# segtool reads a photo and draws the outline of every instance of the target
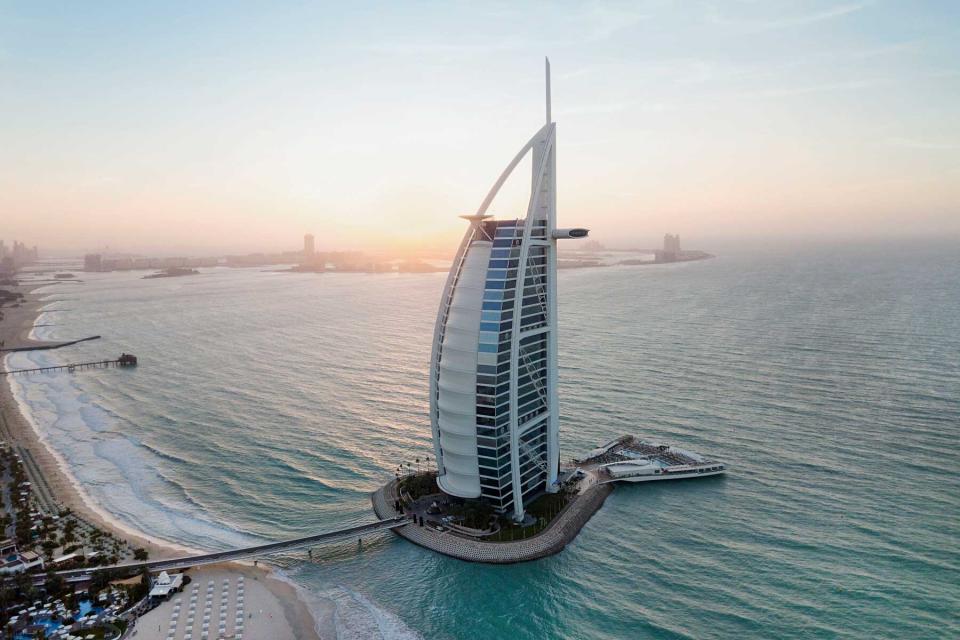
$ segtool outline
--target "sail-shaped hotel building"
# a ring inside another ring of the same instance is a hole
[[[557,375],[557,239],[586,237],[587,229],[556,229],[556,126],[551,117],[549,60],[546,64],[546,123],[529,139],[501,174],[474,215],[463,216],[469,223],[446,281],[435,326],[430,373],[430,412],[440,489],[451,496],[481,500],[519,521],[524,516],[524,504],[543,492],[556,490],[560,455],[559,449]],[[528,153],[532,156],[532,184],[525,217],[496,220],[487,211],[501,187]]]

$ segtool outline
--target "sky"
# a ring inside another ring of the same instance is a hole
[[[320,248],[454,249],[466,223],[457,216],[474,212],[499,173],[544,121],[544,56],[552,59],[553,118],[558,126],[558,218],[561,226],[589,226],[592,237],[610,246],[651,246],[667,232],[679,233],[689,249],[729,239],[960,236],[960,2],[870,0],[796,1],[474,2],[0,2],[0,238],[37,244],[46,252],[118,251],[193,255],[297,248],[305,232],[313,232]],[[490,209],[499,217],[523,216],[530,179],[520,169]]]

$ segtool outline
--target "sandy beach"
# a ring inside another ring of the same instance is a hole
[[[65,462],[40,437],[20,408],[13,394],[8,376],[0,376],[0,436],[11,444],[28,450],[40,469],[44,483],[59,504],[70,509],[94,526],[108,531],[148,551],[151,559],[179,556],[194,550],[164,541],[158,541],[120,523],[89,497],[69,473]],[[313,615],[292,585],[274,576],[268,567],[230,563],[201,569],[190,573],[197,581],[201,576],[216,575],[216,580],[230,579],[234,584],[241,575],[246,576],[246,583],[254,585],[250,597],[256,592],[256,609],[269,613],[265,619],[258,619],[254,626],[252,619],[244,638],[270,637],[274,640],[299,639],[311,640],[320,638]],[[3,307],[4,319],[0,321],[0,339],[7,349],[44,343],[31,341],[29,335],[44,304],[34,290],[26,286],[20,288],[27,298],[20,307]],[[138,625],[138,637],[153,637],[139,631],[141,627],[146,630],[150,625]],[[156,613],[174,605],[169,601],[149,615]],[[324,631],[323,638],[335,637]],[[253,611],[252,599],[247,609]],[[166,623],[170,616],[167,610]]]
[[[294,589],[289,584],[276,579],[268,572],[252,567],[233,564],[207,566],[185,572],[192,579],[182,592],[138,619],[134,633],[130,636],[142,640],[166,640],[172,631],[177,639],[185,637],[201,638],[205,623],[211,638],[290,638],[317,637],[301,635],[305,626],[312,627],[313,621],[309,614],[304,618]]]

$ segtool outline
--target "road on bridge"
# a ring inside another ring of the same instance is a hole
[[[406,524],[410,521],[403,515],[376,522],[308,536],[224,551],[167,559],[128,563],[102,567],[94,567],[54,572],[66,578],[88,576],[98,571],[146,568],[151,571],[157,571],[184,568],[248,558],[309,547],[343,538],[356,537],[381,531],[386,531]]]

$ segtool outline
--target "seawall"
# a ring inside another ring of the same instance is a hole
[[[558,553],[572,541],[613,490],[612,484],[594,485],[578,496],[541,532],[523,540],[507,542],[486,542],[462,537],[446,531],[440,532],[430,527],[411,524],[392,529],[394,533],[418,545],[445,555],[466,561],[499,564],[526,562]],[[396,479],[370,494],[374,511],[381,520],[397,515],[392,505],[396,499]]]

